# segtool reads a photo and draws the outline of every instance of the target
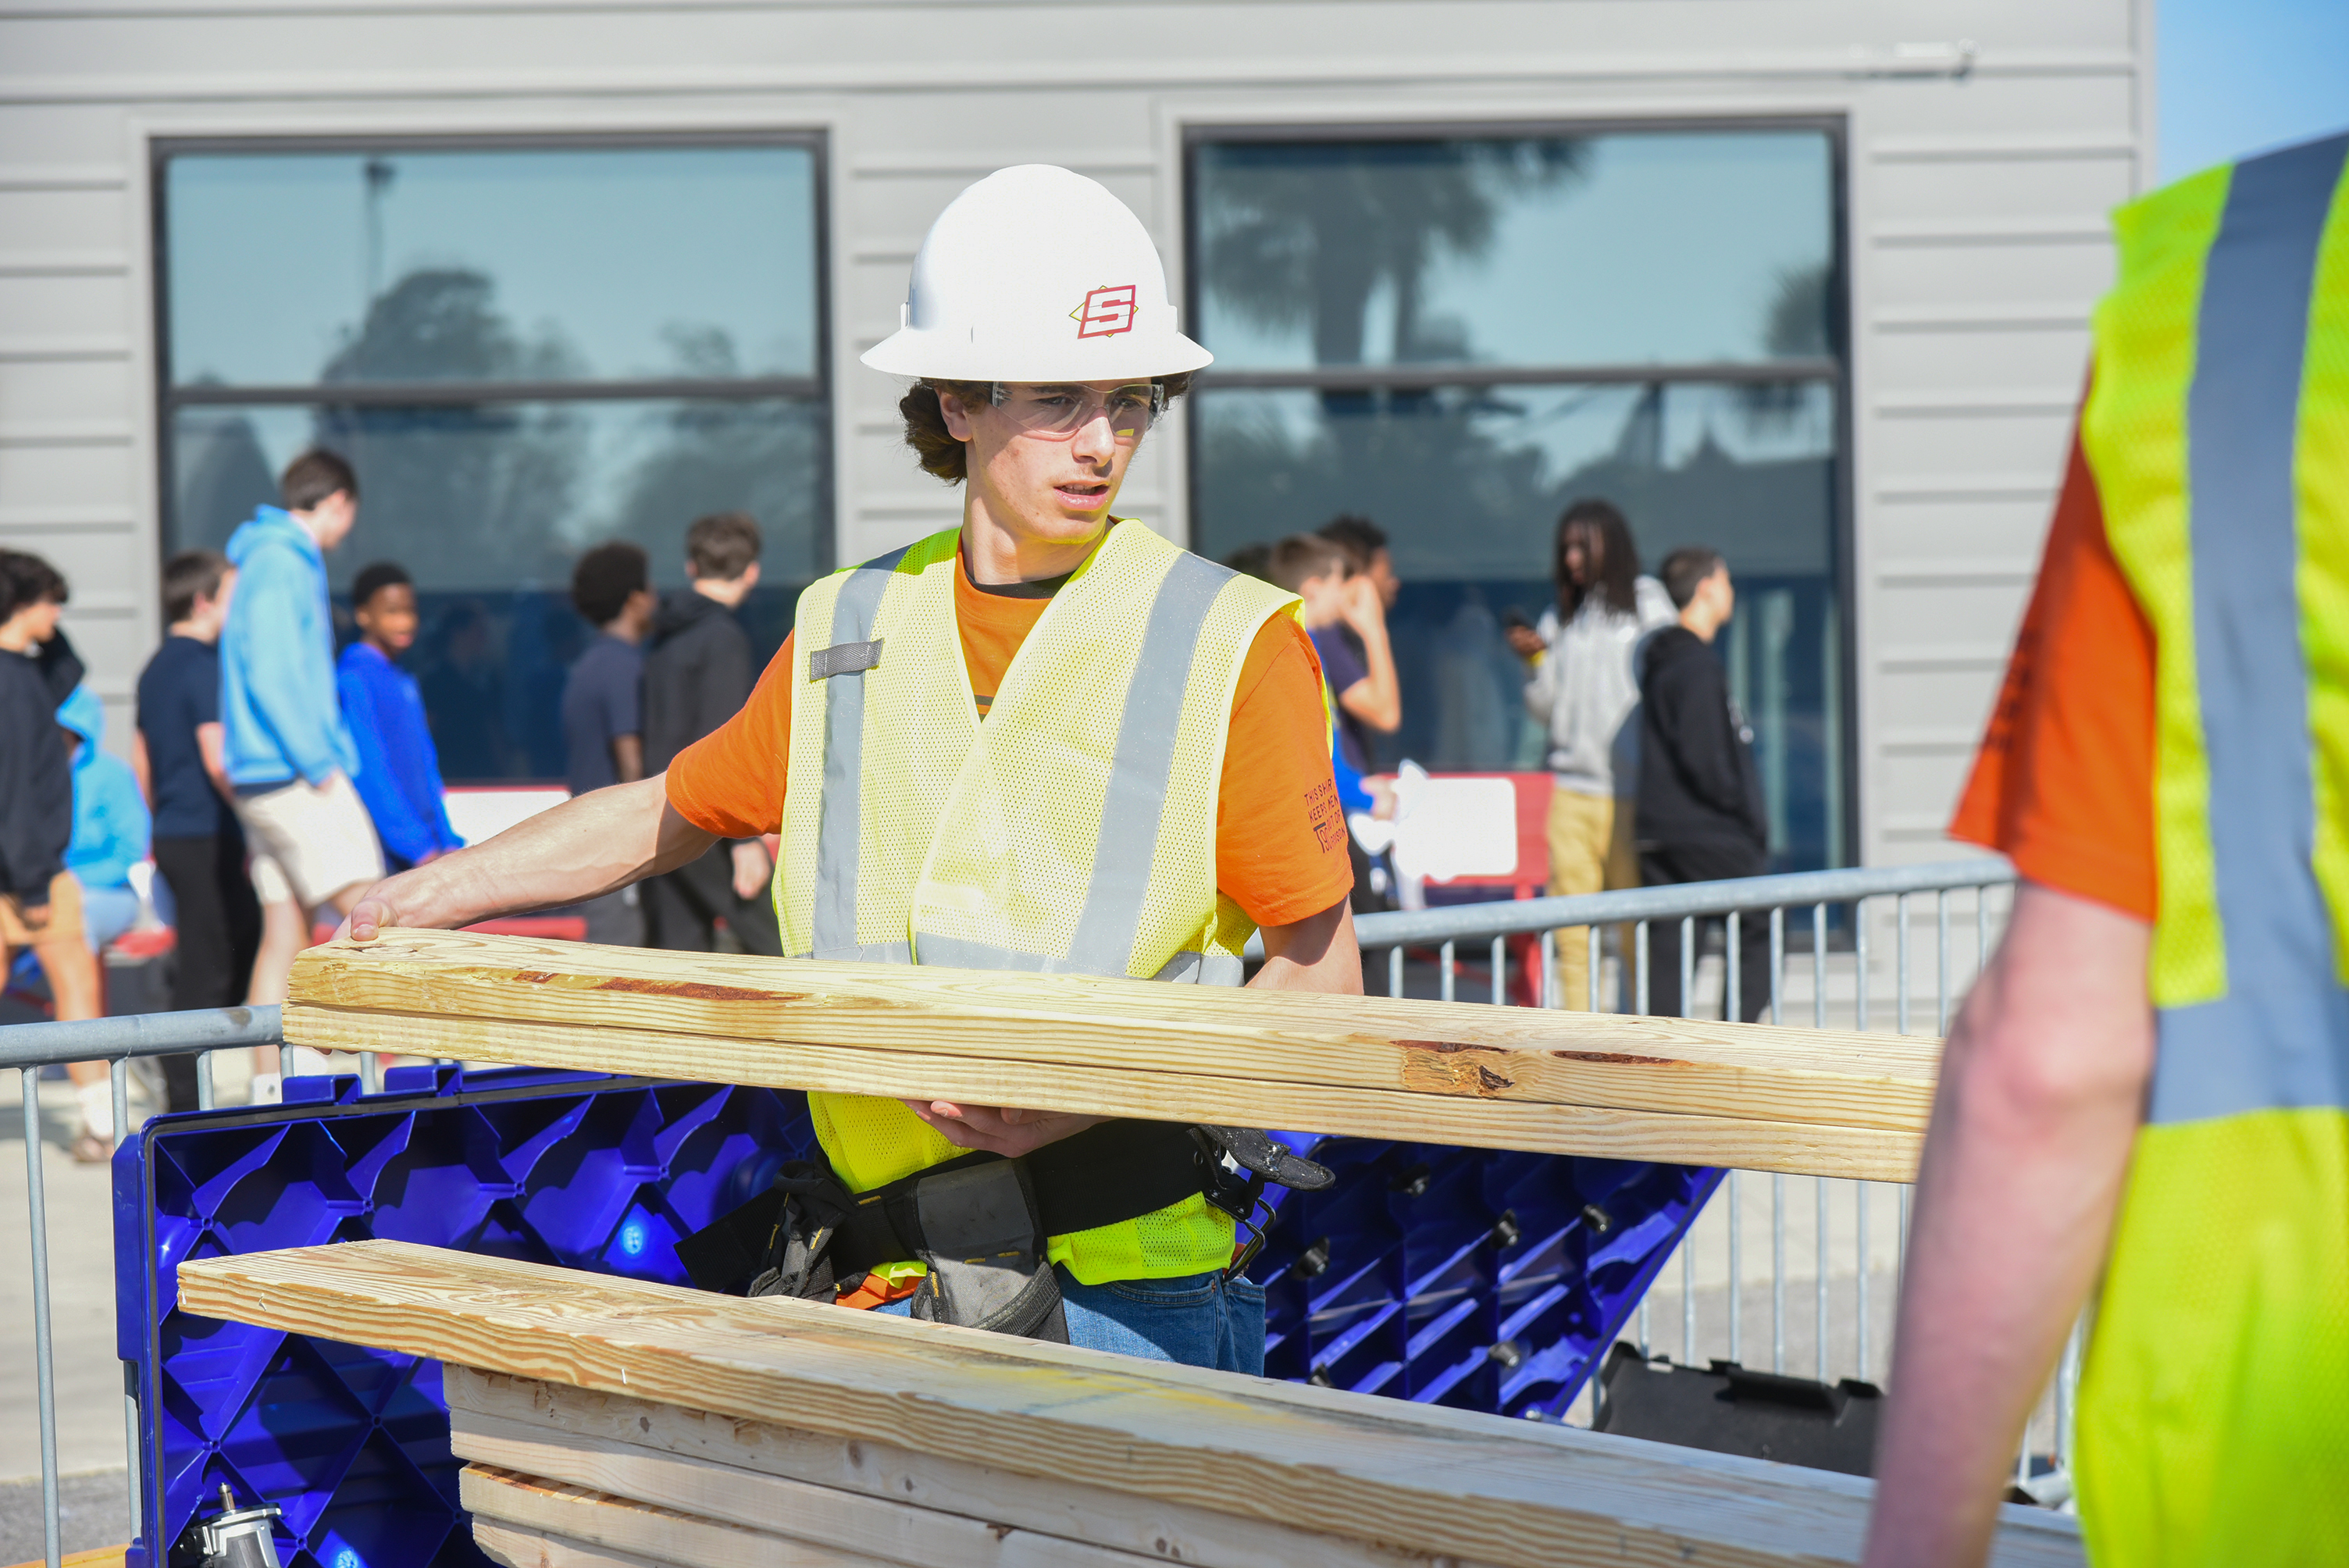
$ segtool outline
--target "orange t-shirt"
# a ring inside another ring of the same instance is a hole
[[[1342,819],[1336,799],[1326,733],[1319,665],[1309,639],[1292,616],[1279,614],[1260,630],[1243,662],[1234,699],[1218,800],[1216,859],[1218,886],[1260,925],[1286,925],[1329,909],[1347,897],[1353,885]],[[667,772],[667,797],[681,816],[705,830],[734,839],[778,831],[785,790],[795,633],[762,675],[746,706],[727,723],[678,755]],[[977,703],[983,715],[1014,656],[1050,601],[987,593],[972,584],[958,555],[955,597],[958,631]]]
[[[2095,481],[2075,437],[2040,574],[1998,702],[1950,831],[1952,837],[1998,850],[2010,857],[2024,878],[2153,921],[2158,909],[2154,827],[2155,645],[2153,634],[2110,549]]]

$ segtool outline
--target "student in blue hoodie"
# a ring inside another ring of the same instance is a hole
[[[340,706],[325,554],[341,542],[357,521],[359,487],[350,466],[332,452],[314,449],[294,460],[280,481],[285,508],[263,507],[232,536],[225,552],[240,575],[221,640],[222,711],[228,777],[236,797],[235,810],[255,857],[254,883],[264,908],[264,931],[247,1000],[255,1006],[284,1001],[287,975],[320,910],[346,912],[384,872],[374,828],[354,784],[360,760]],[[278,1077],[265,1061],[254,1088],[256,1103],[275,1099]]]
[[[361,637],[346,647],[337,664],[336,681],[344,715],[360,760],[356,781],[392,872],[402,872],[463,845],[447,819],[441,774],[417,682],[396,663],[414,644],[419,624],[417,599],[409,574],[394,562],[376,562],[362,569],[354,583],[351,603]]]

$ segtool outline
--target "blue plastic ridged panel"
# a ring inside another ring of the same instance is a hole
[[[285,1568],[468,1568],[487,1563],[463,1524],[438,1363],[178,1313],[174,1270],[181,1260],[382,1237],[679,1284],[673,1243],[766,1188],[779,1165],[814,1148],[802,1098],[793,1093],[515,1068],[474,1073],[419,1067],[392,1069],[382,1095],[361,1097],[352,1078],[288,1079],[285,1106],[157,1118],[117,1156],[115,1184],[119,1355],[138,1365],[144,1524],[129,1568],[163,1568],[226,1480],[243,1506],[264,1500],[285,1510],[276,1545]],[[1268,1374],[1511,1415],[1562,1413],[1719,1179],[1717,1171],[1283,1135],[1340,1173],[1326,1193],[1270,1193],[1278,1215],[1251,1276],[1268,1283]]]
[[[1340,1180],[1324,1192],[1273,1192],[1278,1216],[1250,1276],[1267,1284],[1268,1376],[1529,1418],[1560,1419],[1722,1177],[1716,1169],[1285,1135],[1291,1145],[1333,1169]]]
[[[485,1564],[460,1507],[438,1362],[194,1316],[176,1310],[175,1266],[189,1259],[360,1239],[393,1239],[682,1284],[673,1243],[765,1188],[780,1164],[814,1147],[802,1097],[777,1091],[512,1068],[478,1073],[419,1066],[391,1069],[381,1095],[359,1096],[355,1078],[287,1079],[285,1106],[157,1118],[117,1156],[115,1184],[119,1355],[138,1364],[143,1524],[131,1568],[194,1562],[184,1538],[191,1521],[215,1513],[223,1480],[244,1507],[261,1499],[284,1509],[276,1546],[285,1568],[464,1568]]]

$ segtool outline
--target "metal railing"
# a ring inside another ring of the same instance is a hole
[[[1512,938],[1536,937],[1541,1006],[1561,1007],[1556,946],[1560,931],[1583,928],[1589,1010],[1604,1010],[1611,990],[1632,1014],[1649,1012],[1651,927],[1663,920],[1678,923],[1680,995],[1690,1016],[1731,1016],[1742,991],[1740,935],[1745,919],[1769,921],[1768,1022],[1941,1035],[2002,933],[2014,871],[2002,858],[1978,857],[1909,867],[1840,870],[1359,915],[1355,926],[1370,975],[1382,949],[1388,995],[1406,995],[1412,971],[1441,1000],[1506,1001]],[[1871,1224],[1872,1182],[1768,1175],[1769,1369],[1788,1371],[1790,1181],[1812,1180],[1814,1374],[1824,1382],[1846,1372],[1831,1357],[1838,1295],[1849,1301],[1849,1375],[1869,1382],[1889,1359],[1890,1338],[1877,1316],[1873,1274],[1879,1240]],[[1712,1337],[1732,1361],[1744,1362],[1748,1181],[1760,1174],[1731,1170],[1723,1185],[1715,1243],[1725,1256],[1725,1305]],[[2076,1327],[2016,1458],[2017,1484],[2032,1480],[2034,1452],[2055,1472],[2067,1468],[2084,1338]],[[1692,1226],[1679,1253],[1680,1363],[1699,1364],[1699,1234]],[[1907,1251],[1910,1186],[1896,1183],[1889,1272],[1895,1294]],[[1831,1244],[1837,1211],[1850,1214],[1852,1288],[1837,1292]],[[1671,1270],[1669,1261],[1639,1308],[1636,1335],[1642,1353],[1653,1353],[1654,1299]],[[1700,975],[1710,967],[1719,983],[1718,1008],[1696,1014]],[[1604,981],[1604,931],[1619,928],[1616,985]],[[1704,925],[1717,924],[1721,955],[1715,964],[1700,947]],[[1809,964],[1790,969],[1789,912]],[[1920,984],[1917,947],[1930,943],[1930,989]],[[1892,1004],[1887,1019],[1880,1001],[1887,980]]]
[[[61,1554],[54,1365],[50,1315],[47,1223],[38,1088],[41,1070],[47,1066],[102,1060],[109,1063],[115,1146],[129,1135],[127,1065],[130,1059],[200,1051],[200,1077],[209,1103],[209,1055],[212,1050],[277,1044],[281,1034],[280,1009],[274,1006],[116,1017],[77,1022],[25,1024],[0,1028],[0,1069],[16,1068],[20,1075],[26,1171],[45,1552],[47,1568],[59,1568]],[[129,1528],[134,1539],[140,1524],[139,1417],[134,1383],[126,1363],[124,1416]]]
[[[1982,858],[1913,867],[1825,872],[1363,915],[1355,923],[1365,954],[1385,949],[1389,995],[1405,995],[1413,950],[1433,950],[1433,985],[1443,1000],[1459,999],[1463,943],[1485,942],[1490,1002],[1506,999],[1510,938],[1536,937],[1543,1006],[1558,1006],[1555,934],[1587,926],[1590,1007],[1600,1006],[1605,926],[1631,927],[1618,985],[1641,1005],[1649,994],[1648,931],[1656,920],[1679,921],[1682,1005],[1692,1002],[1710,960],[1698,953],[1699,921],[1726,917],[1722,998],[1740,995],[1738,934],[1744,917],[1766,914],[1771,925],[1770,1021],[1780,1022],[1787,1006],[1787,910],[1807,908],[1812,1023],[1829,1025],[1831,981],[1849,960],[1853,1026],[1872,1029],[1873,930],[1889,900],[1895,940],[1893,1027],[1909,1034],[1920,997],[1911,977],[1917,899],[1930,894],[1935,960],[1930,1000],[1936,1034],[1945,1028],[1957,997],[1955,937],[1971,934],[1974,974],[1989,954],[1994,922],[1990,895],[2015,880],[2004,861]],[[15,1026],[0,1030],[0,1069],[16,1068],[23,1085],[46,1561],[55,1568],[60,1556],[55,1399],[37,1080],[46,1066],[104,1059],[111,1068],[116,1144],[129,1135],[128,1061],[195,1051],[201,1104],[212,1104],[210,1052],[280,1044],[280,1008],[268,1006]],[[1771,1279],[1772,1370],[1785,1370],[1786,1339],[1787,1177],[1772,1174]],[[1729,1360],[1743,1359],[1744,1171],[1726,1178]],[[1868,1183],[1838,1182],[1852,1191],[1857,1218],[1858,1372],[1864,1378],[1872,1362]],[[1829,1186],[1821,1180],[1817,1197],[1816,1375],[1829,1377]],[[2080,1344],[2076,1332],[2055,1383],[2050,1455],[2059,1466],[2069,1452]],[[1693,1361],[1699,1338],[1694,1233],[1680,1251],[1682,1364]],[[136,1385],[126,1379],[125,1410],[130,1523],[135,1535],[140,1518]],[[1974,892],[1971,934],[1952,923],[1951,893]],[[1895,1238],[1896,1266],[1905,1249],[1909,1204],[1902,1187]],[[1642,1300],[1637,1334],[1643,1352],[1651,1346],[1651,1303]],[[2027,1480],[2031,1446],[2027,1433],[2017,1477]]]

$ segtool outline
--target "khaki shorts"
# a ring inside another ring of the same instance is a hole
[[[47,923],[36,929],[26,925],[21,916],[22,894],[0,895],[0,945],[11,948],[28,947],[66,941],[79,944],[83,937],[81,886],[72,872],[59,872],[50,882]]]
[[[384,863],[373,826],[351,781],[339,772],[320,787],[299,780],[265,793],[237,797],[234,807],[255,858],[255,890],[264,902],[284,902],[287,897],[314,911],[347,887],[368,885],[385,876]]]

